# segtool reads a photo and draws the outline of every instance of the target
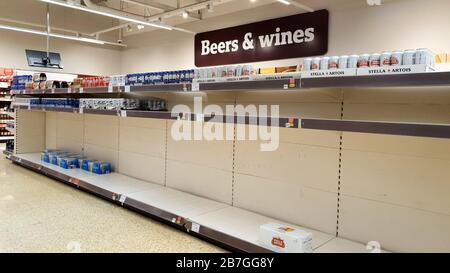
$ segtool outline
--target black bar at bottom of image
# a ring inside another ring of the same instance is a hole
[[[98,269],[102,271],[111,270],[116,272],[137,270],[147,272],[218,272],[240,272],[244,273],[261,272],[297,272],[312,271],[311,268],[320,268],[322,271],[329,268],[333,270],[352,266],[362,271],[369,269],[382,269],[387,266],[391,267],[396,263],[402,266],[403,271],[409,267],[415,267],[426,264],[428,269],[430,264],[437,265],[441,261],[443,266],[448,260],[448,254],[358,254],[354,253],[336,254],[217,254],[161,254],[80,254],[76,255],[58,254],[0,254],[3,267],[7,267],[8,263],[16,269],[29,266],[34,269],[45,264],[52,265],[60,272],[62,267],[56,265],[69,265],[73,272],[77,269],[84,270],[89,267],[90,271]],[[46,266],[46,271],[51,271],[51,266]],[[358,266],[353,262],[358,258]]]

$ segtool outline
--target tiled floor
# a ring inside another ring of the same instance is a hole
[[[0,160],[0,252],[147,252],[223,252],[223,250],[163,224],[112,204],[86,193],[84,193],[46,177],[12,164],[1,155]]]

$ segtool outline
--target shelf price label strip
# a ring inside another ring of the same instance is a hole
[[[402,123],[367,121],[330,120],[312,119],[301,119],[301,128],[308,129],[349,132],[394,135],[420,137],[443,138],[450,139],[450,124],[424,124]]]

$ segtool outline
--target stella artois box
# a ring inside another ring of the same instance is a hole
[[[301,230],[284,225],[273,223],[269,223],[264,225],[260,226],[259,241],[263,247],[265,247],[275,252],[286,253],[313,253],[312,244],[312,233]]]

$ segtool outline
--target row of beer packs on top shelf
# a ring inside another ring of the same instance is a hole
[[[64,151],[58,150],[47,150],[41,153],[41,161],[50,164],[58,166],[64,169],[80,169],[101,175],[102,174],[107,174],[112,172],[112,166],[110,163],[87,159],[87,158],[81,155]]]

